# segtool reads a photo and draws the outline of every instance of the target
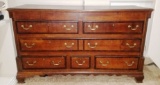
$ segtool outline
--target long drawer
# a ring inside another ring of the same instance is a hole
[[[30,22],[17,22],[17,25],[18,33],[53,33],[57,34],[62,33],[68,34],[67,33],[71,34],[69,33],[77,33],[78,31],[78,26],[77,22],[61,22],[63,21],[59,22],[36,22],[32,21]]]
[[[99,57],[95,57],[95,68],[98,69],[137,69],[138,63],[138,58],[120,58],[116,57],[118,58],[107,57],[101,56],[97,56]]]
[[[27,68],[25,69],[30,68],[65,68],[66,66],[66,58],[64,57],[32,57],[30,58],[22,58],[22,60],[23,68]]]
[[[92,50],[107,51],[140,51],[141,41],[139,40],[84,40],[84,50]]]
[[[36,39],[26,40],[21,39],[20,42],[20,47],[22,51],[52,51],[67,50],[78,50],[78,41],[76,40],[44,40],[38,39],[40,40]]]
[[[84,33],[142,33],[143,27],[143,22],[84,22]]]

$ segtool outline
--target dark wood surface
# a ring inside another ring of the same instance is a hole
[[[137,82],[142,82],[144,77],[143,74],[143,69],[144,59],[143,55],[145,39],[147,29],[147,25],[148,19],[151,15],[152,9],[133,6],[104,6],[94,7],[72,6],[60,6],[38,5],[24,5],[22,6],[14,7],[8,9],[10,17],[12,19],[14,32],[17,51],[17,66],[18,68],[17,79],[19,83],[24,82],[25,78],[31,77],[37,75],[44,76],[48,76],[56,74],[64,74],[62,75],[71,74],[91,74],[98,75],[96,74],[119,75],[126,75],[131,76],[135,78]]]

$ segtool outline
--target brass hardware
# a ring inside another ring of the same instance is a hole
[[[93,27],[92,29],[91,25],[88,25],[88,28],[91,30],[95,30],[99,28],[99,26],[97,24],[94,29]]]
[[[134,28],[130,25],[128,25],[128,29],[129,28],[132,30],[138,30],[136,29],[140,26],[139,25],[135,25],[137,26]]]
[[[35,43],[33,43],[30,45],[29,45],[26,43],[23,44],[28,48],[33,48],[31,47],[35,46]]]
[[[25,25],[21,25],[21,26],[24,30],[28,30],[34,26],[30,25],[29,26],[28,28],[27,28],[23,26]]]
[[[74,26],[75,25],[71,25],[72,29]]]
[[[133,60],[130,64],[127,62],[124,63],[128,64],[126,65],[130,67],[131,65],[132,67],[135,62]]]
[[[31,62],[33,63],[29,63],[29,61],[25,62],[30,66],[32,66],[38,62],[36,61]]]
[[[52,63],[54,66],[59,66],[61,62],[61,61],[61,60],[57,62],[59,63],[55,63],[53,60]]]
[[[98,62],[103,66],[107,66],[109,63],[109,61],[106,61],[106,63],[104,63],[101,61]]]
[[[112,27],[115,27],[115,24],[112,24]]]
[[[75,25],[71,25],[70,29],[69,27],[68,29],[66,25],[62,26],[67,30],[69,31],[70,30],[75,27],[73,26]]]
[[[93,44],[95,45],[91,45],[89,42],[88,45],[90,48],[97,48],[95,47],[99,44],[97,43]]]
[[[66,43],[63,44],[68,48],[72,48],[74,45],[74,43],[71,43],[71,45],[69,45]]]
[[[79,63],[76,59],[76,63],[80,66],[81,66],[86,62],[84,61],[81,63]]]
[[[130,48],[134,48],[137,44],[135,42],[132,46],[128,43],[125,44]]]

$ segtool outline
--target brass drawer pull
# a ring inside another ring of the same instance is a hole
[[[23,44],[28,48],[33,48],[31,47],[35,46],[35,43],[33,43],[30,45],[29,45],[26,43]]]
[[[69,27],[68,29],[66,25],[62,26],[67,30],[69,31],[70,30],[75,27],[73,26],[75,25],[71,25],[70,29]]]
[[[61,60],[57,62],[59,63],[55,63],[53,60],[52,63],[54,66],[59,66],[61,62],[61,61]]]
[[[36,61],[31,62],[33,63],[29,63],[29,61],[25,62],[30,66],[32,66],[38,62]]]
[[[135,62],[133,60],[130,64],[127,62],[125,62],[127,66],[131,67],[132,66],[133,66]]]
[[[103,66],[107,66],[109,63],[109,61],[106,61],[106,63],[104,63],[101,61],[98,62]]]
[[[128,25],[128,29],[129,28],[132,30],[138,30],[136,29],[140,26],[139,25],[135,25],[137,26],[134,28],[130,25]]]
[[[132,46],[128,43],[125,44],[130,48],[134,48],[137,44],[135,42]]]
[[[85,61],[84,61],[81,63],[79,63],[76,59],[76,63],[80,66],[84,65],[85,63]]]
[[[90,48],[97,48],[95,47],[99,44],[97,43],[93,44],[95,45],[91,45],[89,42],[88,45]]]
[[[34,26],[30,25],[29,26],[28,28],[27,28],[23,26],[25,25],[21,25],[21,26],[24,30],[28,30]]]
[[[94,31],[95,30],[99,28],[98,24],[97,26],[96,24],[95,28],[92,28],[91,25],[88,25],[88,27],[89,29]]]
[[[74,43],[71,43],[71,45],[69,45],[66,43],[63,44],[67,47],[65,48],[72,48],[74,45]]]

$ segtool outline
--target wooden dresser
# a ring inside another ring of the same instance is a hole
[[[145,39],[147,26],[147,22],[151,15],[152,9],[138,7],[134,6],[130,7],[129,6],[113,7],[88,7],[78,6],[80,7],[72,6],[58,6],[25,5],[17,7],[11,8],[8,9],[10,17],[12,20],[17,50],[17,65],[18,69],[17,78],[18,82],[24,82],[25,78],[30,77],[37,75],[44,76],[61,74],[65,75],[70,74],[91,74],[98,75],[96,74],[119,75],[126,75],[131,76],[135,78],[137,82],[142,82],[143,78],[143,69],[144,59],[143,55]]]

